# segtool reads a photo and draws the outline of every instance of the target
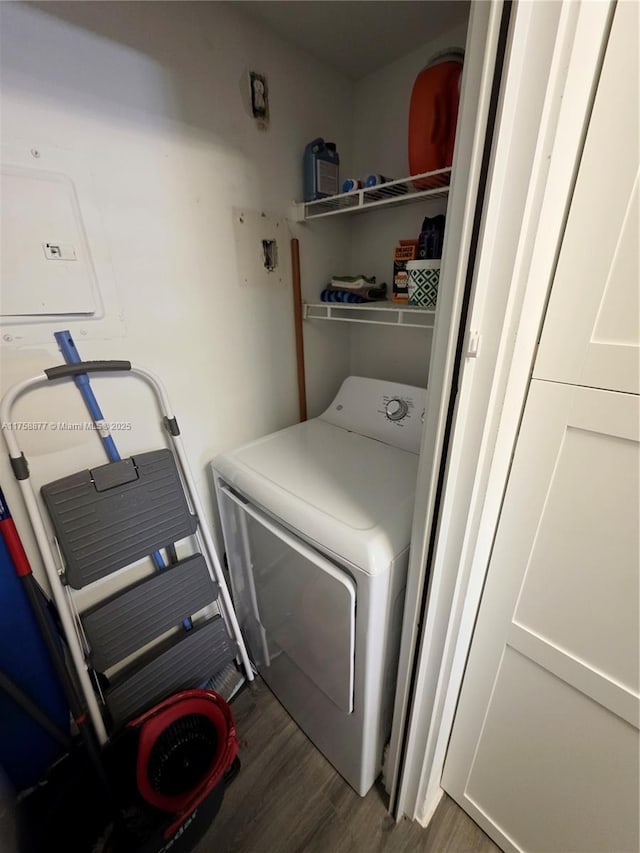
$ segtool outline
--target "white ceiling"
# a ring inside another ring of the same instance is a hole
[[[244,0],[236,5],[255,19],[259,19],[279,35],[356,80],[406,54],[466,21],[469,13],[469,0],[359,0],[355,3],[350,0]]]

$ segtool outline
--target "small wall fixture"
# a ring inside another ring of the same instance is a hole
[[[256,121],[259,129],[267,130],[269,122],[269,112],[268,89],[266,76],[250,70],[249,76],[251,103],[251,112],[253,117]]]

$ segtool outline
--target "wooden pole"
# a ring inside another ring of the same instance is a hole
[[[291,241],[292,276],[294,307],[294,319],[296,346],[298,388],[300,421],[307,421],[307,415],[304,354],[301,284],[300,269],[299,240],[294,238]]]

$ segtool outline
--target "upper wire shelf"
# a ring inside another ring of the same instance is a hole
[[[428,198],[442,198],[448,195],[451,176],[451,167],[420,174],[374,186],[351,191],[315,201],[295,204],[296,214],[295,218],[299,221],[315,219],[339,214],[356,213],[390,204],[401,205],[415,202]]]

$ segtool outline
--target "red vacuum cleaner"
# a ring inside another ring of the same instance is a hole
[[[185,853],[199,840],[210,825],[221,804],[225,787],[235,776],[239,768],[237,736],[231,710],[223,698],[212,691],[193,689],[177,693],[131,721],[105,750],[105,762],[119,801],[118,806],[125,819],[117,824],[107,850],[119,853],[157,853],[171,849],[172,853]]]

